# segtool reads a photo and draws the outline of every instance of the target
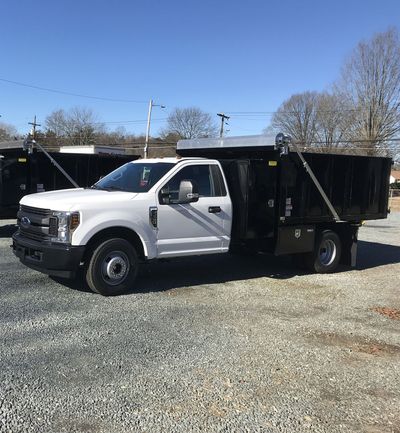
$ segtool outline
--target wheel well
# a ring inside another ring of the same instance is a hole
[[[85,248],[84,261],[86,261],[87,255],[102,242],[103,242],[107,239],[114,238],[121,238],[126,240],[130,242],[135,248],[138,255],[139,259],[145,260],[145,256],[143,244],[138,234],[132,230],[124,227],[109,227],[111,228],[104,229],[92,236]]]
[[[335,232],[340,238],[345,237],[349,235],[358,230],[358,226],[348,223],[333,223],[329,224],[322,224],[316,225],[317,232],[321,233],[328,230],[331,231]]]
[[[345,265],[354,266],[356,258],[357,251],[356,247],[357,243],[358,231],[359,225],[351,223],[334,223],[332,224],[325,224],[318,227],[319,232],[322,233],[323,231],[330,230],[334,232],[339,236],[342,245],[342,251],[340,263]]]

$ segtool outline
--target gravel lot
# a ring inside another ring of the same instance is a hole
[[[104,298],[86,291],[77,283],[67,285],[24,267],[17,262],[9,247],[10,226],[0,226],[0,432],[198,432],[400,432],[400,319],[392,309],[400,309],[400,213],[394,213],[387,220],[370,222],[360,230],[359,261],[357,269],[330,275],[307,275],[295,270],[288,261],[267,256],[241,258],[226,256],[189,259],[144,266],[140,274],[137,293],[113,298]]]

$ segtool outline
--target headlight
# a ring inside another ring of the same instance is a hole
[[[50,241],[54,242],[67,243],[71,242],[72,233],[79,226],[80,222],[80,216],[79,212],[73,212],[53,211],[50,219],[49,228],[49,232],[52,237]]]

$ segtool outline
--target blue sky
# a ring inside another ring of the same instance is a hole
[[[149,98],[168,107],[164,110],[154,107],[152,132],[155,136],[173,107],[197,106],[213,115],[219,112],[272,112],[291,94],[309,90],[325,90],[337,77],[344,60],[359,41],[400,22],[400,2],[393,0],[326,0],[278,1],[256,0],[219,2],[207,0],[136,1],[72,0],[2,0],[0,4],[1,21],[0,30],[1,43],[0,78],[74,93],[110,98],[142,101],[138,103],[103,101],[45,92],[0,81],[0,120],[15,125],[21,133],[28,132],[28,123],[35,113],[42,124],[47,116],[54,109],[81,106],[93,109],[104,122],[139,121],[125,124],[127,131],[139,134],[144,131]],[[230,135],[259,134],[269,124],[270,116],[233,115],[229,122]],[[106,123],[111,130],[120,123]]]

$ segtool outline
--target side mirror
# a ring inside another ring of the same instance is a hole
[[[178,204],[184,204],[193,202],[197,202],[199,199],[199,195],[197,186],[190,180],[182,180],[180,183],[179,191],[178,196]]]
[[[160,202],[160,203],[165,204],[170,204],[170,200],[171,196],[170,191],[168,187],[166,187],[161,189],[159,194]]]

